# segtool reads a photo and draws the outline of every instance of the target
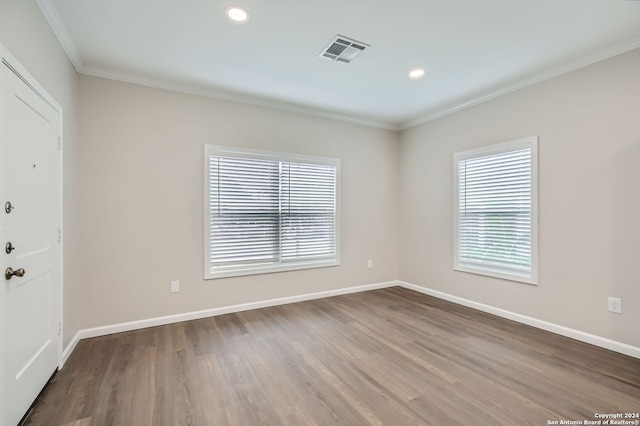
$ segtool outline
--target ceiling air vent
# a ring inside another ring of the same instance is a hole
[[[337,35],[318,56],[337,61],[348,63],[355,59],[359,55],[367,48],[371,46],[341,35]]]

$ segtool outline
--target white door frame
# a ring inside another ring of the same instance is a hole
[[[55,260],[56,266],[59,272],[55,278],[55,293],[57,310],[54,317],[58,320],[57,359],[58,367],[62,368],[63,360],[62,354],[63,348],[63,248],[62,230],[63,220],[63,154],[63,109],[56,101],[37,81],[10,53],[0,42],[0,66],[9,65],[27,85],[58,112],[59,120],[59,141],[58,158],[52,161],[57,162],[59,172],[57,189],[58,193],[58,212],[52,222],[57,224],[59,230],[60,240],[58,256]],[[5,350],[1,350],[0,355],[0,413],[5,413],[5,383],[4,378]],[[4,332],[5,328],[4,319],[4,314],[0,314],[0,340],[4,345],[5,339]],[[4,141],[0,139],[0,168],[4,163]],[[4,201],[5,196],[4,179],[0,179],[0,200]],[[4,271],[9,265],[5,265],[5,256],[0,256],[0,271]],[[0,229],[1,242],[4,246],[5,240],[5,229]],[[0,292],[0,306],[4,306],[4,292]],[[4,88],[0,83],[0,97]],[[0,105],[0,115],[4,114]],[[4,280],[1,285],[5,285]]]

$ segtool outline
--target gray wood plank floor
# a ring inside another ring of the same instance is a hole
[[[636,413],[640,411],[640,360],[609,351],[397,287],[226,315],[83,340],[45,391],[24,424],[56,426],[121,425],[375,425],[546,425],[559,420],[596,420],[595,413]]]

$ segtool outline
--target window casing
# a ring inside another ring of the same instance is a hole
[[[532,284],[538,284],[537,150],[537,136],[454,154],[454,270],[502,278]]]
[[[340,161],[335,159],[205,145],[205,279],[217,278],[340,265],[339,242],[339,193]]]

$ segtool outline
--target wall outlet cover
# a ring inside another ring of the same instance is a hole
[[[618,313],[622,314],[621,299],[619,298],[609,297],[608,300],[608,308],[609,312]]]

